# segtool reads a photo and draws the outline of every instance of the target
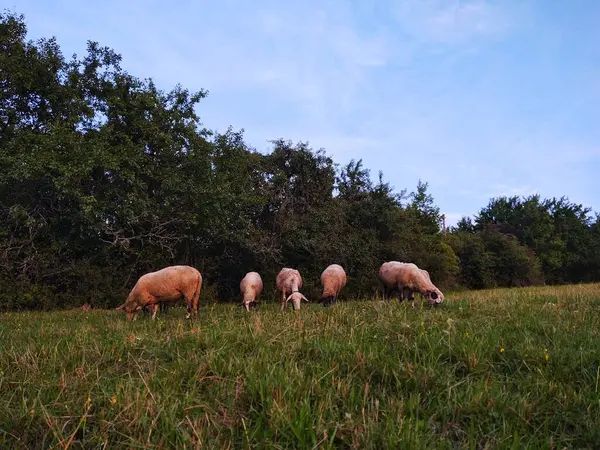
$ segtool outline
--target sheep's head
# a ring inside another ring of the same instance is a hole
[[[299,292],[294,292],[289,296],[287,297],[286,302],[291,300],[294,310],[298,310],[300,309],[301,301],[303,300],[307,302],[309,302],[308,301],[304,295]]]
[[[431,305],[437,306],[444,301],[444,296],[442,292],[438,289],[436,289],[429,292],[427,298]]]
[[[128,302],[126,301],[125,303],[117,308],[117,310],[123,310],[126,314],[127,319],[132,320],[136,318],[139,311],[141,311],[143,307],[142,306],[137,304],[137,303]]]

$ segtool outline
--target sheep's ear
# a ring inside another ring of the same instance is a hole
[[[119,311],[123,310],[126,304],[127,303],[125,303],[121,305],[116,308],[115,309]]]
[[[308,302],[308,300],[305,296],[301,294],[301,298],[305,301]]]
[[[290,294],[286,299],[286,302],[290,300],[293,294],[294,293]]]

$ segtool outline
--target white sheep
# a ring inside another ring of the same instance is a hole
[[[297,270],[289,268],[283,268],[278,274],[276,278],[276,287],[282,294],[282,303],[281,310],[285,310],[288,301],[291,300],[294,309],[296,310],[300,309],[301,300],[308,301],[304,295],[299,292],[302,287],[302,278],[300,274]]]
[[[322,273],[320,279],[323,289],[321,297],[321,301],[323,302],[323,306],[326,307],[333,303],[335,303],[340,292],[346,284],[347,280],[346,274],[341,265],[333,264],[327,267]]]
[[[412,307],[414,307],[414,292],[418,292],[427,297],[428,301],[435,306],[443,302],[444,298],[443,294],[431,281],[428,275],[426,275],[414,264],[395,261],[385,262],[380,268],[379,273],[379,279],[382,283],[384,287],[384,292],[386,295],[389,291],[398,290],[400,294],[400,300],[402,301],[404,297],[404,290],[408,290],[408,297],[411,302]]]
[[[263,283],[260,275],[256,272],[248,272],[245,276],[240,283],[240,289],[242,297],[243,304],[246,310],[249,311],[251,307],[257,306],[257,300],[263,289]]]
[[[190,318],[191,314],[196,320],[200,292],[202,281],[202,276],[198,270],[190,266],[178,265],[180,266],[170,266],[157,271],[148,273],[140,277],[130,292],[124,304],[116,309],[125,311],[128,319],[135,319],[140,311],[146,307],[151,307],[153,320],[155,318],[161,302],[169,302],[174,303],[183,298],[187,305],[187,313],[186,318]]]

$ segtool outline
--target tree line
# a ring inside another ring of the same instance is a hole
[[[507,197],[492,199],[473,219],[464,217],[457,226],[442,232],[440,211],[428,191],[428,183],[420,181],[413,191],[395,191],[380,173],[376,183],[360,160],[338,165],[322,149],[314,150],[307,143],[273,139],[269,153],[259,153],[244,140],[243,130],[216,133],[205,127],[195,109],[208,92],[191,92],[178,84],[170,92],[159,89],[152,80],[135,77],[121,67],[121,55],[90,40],[84,57],[65,58],[55,38],[29,40],[24,15],[7,12],[0,14],[0,306],[1,310],[66,308],[87,302],[100,308],[119,304],[141,274],[172,264],[189,264],[199,269],[204,277],[201,299],[205,301],[239,301],[239,282],[246,272],[254,269],[263,275],[267,297],[281,267],[295,267],[303,274],[308,298],[318,296],[320,272],[330,263],[342,264],[348,275],[345,298],[373,296],[377,291],[376,271],[385,260],[411,261],[428,270],[435,284],[442,288],[478,288],[600,281],[600,216],[566,198],[554,199]]]

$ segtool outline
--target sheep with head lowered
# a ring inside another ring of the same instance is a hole
[[[329,306],[337,301],[337,297],[346,284],[347,280],[346,274],[342,266],[335,264],[330,264],[322,273],[320,279],[323,289],[320,301],[322,302],[324,307],[328,307]]]
[[[411,302],[412,307],[414,307],[414,292],[418,292],[426,297],[430,304],[437,306],[444,301],[444,295],[431,281],[429,277],[422,272],[415,264],[393,261],[384,263],[380,268],[379,273],[379,279],[384,286],[384,290],[386,293],[394,290],[398,290],[400,294],[400,300],[402,301],[404,297],[404,291],[408,290],[408,297]]]
[[[191,316],[196,320],[200,292],[202,281],[202,277],[199,271],[193,267],[182,265],[165,267],[160,270],[142,275],[130,292],[124,304],[116,309],[125,311],[128,319],[135,319],[140,311],[146,307],[150,307],[152,311],[152,319],[154,319],[159,308],[159,303],[174,303],[183,298],[187,306],[187,319]]]
[[[246,310],[249,311],[251,307],[257,306],[257,300],[263,289],[263,283],[260,275],[256,272],[248,272],[245,276],[240,283],[240,289],[242,297],[243,304]]]
[[[276,287],[282,294],[282,305],[281,307],[282,311],[286,309],[287,303],[291,299],[294,310],[300,310],[301,300],[308,301],[304,295],[299,292],[302,287],[302,278],[298,270],[287,268],[283,268],[278,274],[276,278]]]

